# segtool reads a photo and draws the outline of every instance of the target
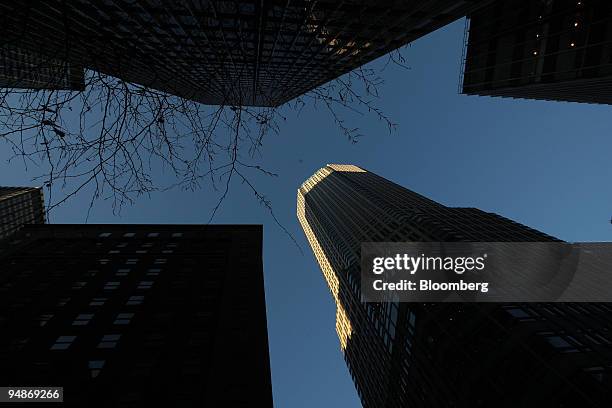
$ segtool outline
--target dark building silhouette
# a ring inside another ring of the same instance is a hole
[[[544,1],[500,0],[469,15],[469,37],[467,44],[463,82],[463,93],[470,94],[522,98],[612,104],[612,2],[605,0],[548,0]]]
[[[262,227],[255,225],[43,225],[26,227],[0,245],[0,384],[15,386],[64,386],[64,407],[141,407],[145,406],[188,407],[272,407],[272,400],[262,266]]]
[[[19,2],[4,0],[0,2],[0,41],[42,56],[63,59],[75,67],[84,67],[207,104],[235,104],[265,106],[277,106],[467,14],[490,0],[433,0],[408,2],[395,0],[324,0],[320,1],[302,0],[239,0],[181,1],[163,2],[155,1],[75,0],[71,1]]]
[[[344,357],[364,407],[426,407],[430,408],[465,407],[610,407],[612,384],[612,306],[608,304],[397,303],[365,303],[360,301],[360,242],[451,241],[558,241],[557,239],[498,215],[473,208],[450,208],[442,205],[356,166],[331,164],[319,170],[299,188],[297,200],[298,217],[337,305],[336,327]]]
[[[26,224],[45,224],[45,212],[43,192],[41,188],[23,187],[0,187],[0,239],[4,238],[14,233]]]
[[[0,88],[46,89],[53,90],[84,90],[84,69],[60,59],[56,59],[5,43],[0,46]]]

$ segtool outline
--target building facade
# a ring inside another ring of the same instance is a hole
[[[23,225],[30,224],[45,224],[45,215],[44,198],[42,188],[22,187],[0,187],[0,239],[4,238],[18,231]]]
[[[395,0],[324,0],[320,1],[304,0],[244,0],[176,1],[170,2],[148,1],[73,1],[19,2],[4,0],[0,2],[0,42],[34,53],[64,60],[76,67],[83,67],[207,104],[277,106],[466,15],[491,0],[433,0],[408,2]]]
[[[82,66],[75,66],[62,59],[58,59],[8,44],[2,44],[0,48],[0,88],[12,88],[48,90],[73,90],[78,91],[84,89],[84,70]]]
[[[272,407],[272,399],[262,265],[262,227],[255,225],[56,225],[25,226],[0,247],[0,374],[0,383],[13,386],[64,386],[64,407],[131,407],[154,406],[209,407]]]
[[[472,208],[450,208],[442,205],[356,166],[330,164],[318,171],[299,188],[297,198],[297,215],[337,305],[336,328],[344,358],[364,407],[429,407],[606,407],[611,400],[612,378],[612,306],[605,304],[392,303],[365,303],[360,300],[360,242],[451,241],[559,241],[550,236],[495,214]]]
[[[469,15],[469,35],[466,45],[462,92],[468,94],[607,104],[612,104],[612,3],[606,0],[549,0],[545,1],[500,0]]]

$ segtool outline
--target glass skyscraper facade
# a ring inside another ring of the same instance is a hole
[[[469,34],[466,45],[462,92],[468,94],[592,103],[612,104],[612,2],[605,0],[552,0],[544,1],[500,0],[469,14]]]
[[[209,104],[277,106],[464,16],[491,0],[460,1],[452,0],[402,1],[330,0],[264,1],[246,0],[176,1],[170,2],[148,1],[72,1],[20,2],[0,0],[0,48],[5,45],[38,55],[66,60],[69,67],[83,67],[186,98]]]
[[[566,406],[603,407],[610,401],[612,385],[612,307],[608,304],[576,304],[382,303],[364,303],[360,293],[360,242],[449,241],[559,241],[553,237],[495,214],[472,208],[453,208],[442,205],[356,166],[330,164],[318,171],[299,188],[297,198],[297,215],[337,305],[336,328],[346,363],[364,407],[512,407],[523,406],[556,407]]]

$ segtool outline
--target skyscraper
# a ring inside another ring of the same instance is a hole
[[[553,0],[541,1],[505,0],[496,2],[469,15],[469,31],[462,88],[463,93],[469,94],[565,101],[612,104],[612,2],[605,0]]]
[[[262,227],[255,225],[28,225],[0,245],[0,383],[6,386],[63,386],[65,407],[140,407],[144,406],[227,407],[272,407],[272,399],[262,267]]]
[[[495,214],[472,208],[447,207],[356,166],[331,164],[318,171],[299,188],[297,198],[297,215],[337,305],[336,328],[344,358],[364,407],[570,407],[605,407],[610,402],[612,385],[612,307],[608,304],[392,303],[366,303],[361,301],[360,278],[360,242],[449,241],[559,241],[550,236]]]
[[[45,213],[43,192],[41,188],[23,187],[0,187],[0,239],[4,238],[15,232],[25,224],[45,224]]]
[[[9,43],[0,45],[0,88],[46,89],[55,90],[84,90],[84,69],[69,63],[65,60],[53,58],[33,51],[13,46]]]
[[[406,2],[393,0],[376,1],[360,0],[335,1],[241,0],[179,1],[167,2],[80,0],[69,1],[21,2],[2,0],[1,4],[0,45],[9,44],[34,53],[68,61],[73,66],[87,68],[190,99],[209,104],[277,106],[463,16],[491,0],[435,0]]]

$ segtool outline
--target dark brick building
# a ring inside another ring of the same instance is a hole
[[[18,233],[1,243],[0,254],[0,384],[14,386],[64,386],[64,407],[131,407],[154,406],[209,407],[272,407],[272,399],[262,267],[262,226],[219,225],[42,225],[25,227]]]

